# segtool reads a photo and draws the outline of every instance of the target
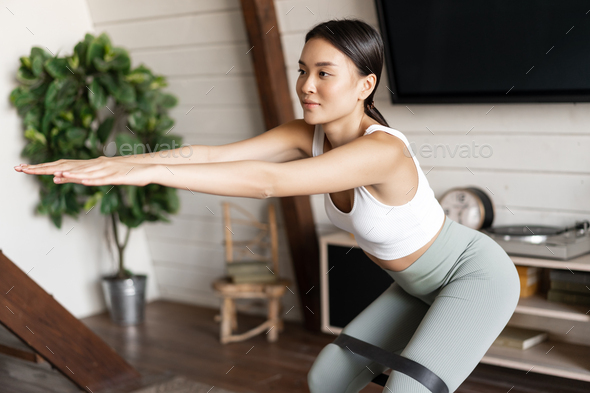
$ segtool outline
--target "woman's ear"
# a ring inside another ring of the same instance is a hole
[[[375,86],[376,82],[376,78],[375,74],[371,73],[371,74],[363,78],[362,81],[361,99],[364,100],[371,94]]]

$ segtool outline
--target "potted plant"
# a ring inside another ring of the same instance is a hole
[[[72,55],[61,57],[51,54],[39,47],[33,47],[29,56],[22,56],[16,78],[20,84],[10,93],[10,99],[23,120],[27,142],[20,155],[35,164],[63,159],[90,159],[105,155],[110,156],[162,151],[181,144],[181,137],[169,133],[175,121],[166,114],[178,102],[175,97],[162,91],[167,84],[164,76],[155,75],[144,64],[132,69],[129,54],[125,49],[112,46],[109,37],[104,33],[96,37],[90,33],[75,46]],[[101,214],[108,216],[118,254],[118,269],[116,273],[102,277],[105,300],[112,319],[117,324],[132,325],[143,322],[146,275],[133,273],[124,267],[124,253],[131,229],[139,226],[145,221],[170,221],[167,215],[178,212],[179,202],[176,189],[155,184],[149,184],[143,187],[124,185],[85,186],[77,183],[56,184],[52,181],[53,175],[36,176],[40,184],[40,200],[36,207],[36,213],[48,215],[56,227],[61,228],[63,214],[76,218],[82,210],[86,213],[99,204]],[[128,227],[123,240],[118,237],[118,222]],[[117,146],[128,146],[117,151]]]

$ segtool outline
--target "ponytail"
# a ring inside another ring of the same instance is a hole
[[[371,104],[365,104],[365,109],[364,111],[368,116],[372,118],[378,122],[382,125],[389,127],[389,125],[385,119],[375,106],[374,104],[374,100],[371,99]],[[365,103],[368,101],[368,97],[365,101]],[[371,96],[373,95],[372,93]]]

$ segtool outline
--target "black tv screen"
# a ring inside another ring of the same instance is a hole
[[[380,28],[385,47],[385,63],[389,80],[388,86],[392,103],[463,103],[486,102],[590,102],[590,2],[574,0],[553,1],[531,0],[508,1],[440,0],[425,1],[376,0]]]

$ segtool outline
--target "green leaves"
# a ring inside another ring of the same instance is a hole
[[[31,86],[39,84],[43,81],[43,74],[45,62],[52,57],[50,54],[43,49],[38,47],[32,47],[29,57],[24,56],[19,58],[21,65],[18,70],[16,77],[19,82],[25,85]]]
[[[16,79],[21,83],[29,86],[34,85],[38,83],[38,79],[36,75],[33,73],[31,69],[28,69],[22,66],[17,71]]]
[[[32,47],[31,50],[30,54],[30,58],[33,64],[37,58],[40,58],[42,63],[44,63],[46,59],[47,60],[53,57],[49,52],[42,48],[38,47]]]
[[[123,156],[135,154],[141,154],[146,152],[144,146],[138,138],[134,135],[127,133],[123,133],[117,135],[115,139],[116,144],[119,154]]]
[[[148,68],[143,65],[139,65],[136,69],[132,70],[129,74],[126,75],[125,80],[133,84],[137,85],[144,88],[140,90],[145,90],[149,85],[154,77],[152,73]]]
[[[102,214],[110,214],[117,211],[117,209],[119,206],[119,196],[117,191],[114,187],[111,191],[106,193],[102,198],[101,208],[100,209]]]
[[[24,57],[20,57],[20,61],[22,66],[28,69],[31,69],[32,66],[31,61],[29,57],[23,56]]]
[[[106,73],[101,75],[97,78],[101,85],[105,87],[106,91],[116,99],[118,103],[120,103],[128,109],[132,109],[136,104],[136,92],[133,86],[125,80],[121,73],[117,72],[118,73]]]
[[[136,93],[134,88],[129,84],[121,81],[117,90],[114,95],[118,102],[131,106],[135,104],[136,100]]]
[[[93,80],[88,88],[88,98],[90,105],[93,109],[98,110],[102,108],[106,105],[107,97],[106,93],[103,87],[99,83],[97,79],[93,79]]]
[[[73,127],[66,130],[66,139],[75,147],[81,147],[84,143],[88,134],[88,130],[78,127]]]
[[[109,46],[105,46],[105,52],[103,58],[97,57],[93,59],[93,63],[98,71],[105,72],[111,70],[126,72],[128,72],[131,64],[129,56],[127,51],[121,48],[112,48]]]
[[[97,131],[97,136],[99,141],[103,144],[105,143],[105,142],[108,138],[113,128],[114,122],[114,117],[109,117],[103,121],[99,127]]]
[[[99,192],[94,193],[91,197],[87,199],[86,203],[84,205],[84,211],[88,211],[93,207],[101,200],[103,195],[102,192],[98,191]]]
[[[88,47],[95,37],[91,34],[87,33],[85,36],[85,39],[77,44],[74,49],[74,55],[78,57],[78,60],[85,69],[87,65],[86,60],[86,56],[88,48]]]
[[[67,69],[67,60],[64,58],[53,58],[45,61],[45,69],[48,73],[48,74],[54,78],[64,78],[72,73]]]
[[[104,60],[108,63],[110,68],[115,70],[124,72],[128,72],[130,67],[131,63],[128,52],[122,48],[113,48],[105,54]]]
[[[23,121],[25,128],[32,128],[39,129],[40,127],[41,114],[41,110],[40,106],[34,106],[29,110],[25,113]]]
[[[60,111],[65,109],[74,103],[77,96],[79,85],[73,78],[66,78],[64,79],[56,79],[51,82],[48,88],[45,98],[45,106],[47,110]]]
[[[163,75],[154,75],[148,67],[142,64],[132,69],[129,53],[126,49],[113,46],[108,36],[103,33],[97,36],[87,33],[83,40],[77,43],[68,56],[53,56],[43,48],[32,47],[29,56],[20,56],[16,76],[19,85],[11,91],[9,99],[23,119],[25,144],[20,154],[34,164],[65,159],[90,159],[104,155],[108,142],[114,140],[117,146],[116,155],[148,153],[180,146],[181,138],[170,133],[175,121],[167,114],[178,102],[175,96],[161,91],[168,85]],[[101,214],[113,215],[130,228],[134,228],[146,221],[169,221],[168,215],[179,211],[179,202],[176,189],[153,184],[142,187],[122,185],[115,186],[109,185],[95,187],[72,183],[54,184],[52,175],[35,176],[39,184],[39,201],[36,212],[48,216],[56,227],[61,227],[64,214],[76,217],[82,211],[86,212],[99,205]],[[107,102],[112,113],[106,112]]]
[[[170,130],[171,128],[174,124],[174,120],[166,115],[165,115],[160,117],[156,123],[155,127],[155,131],[160,132],[164,132]]]
[[[70,69],[73,74],[75,69],[76,71],[80,65],[80,61],[79,57],[77,53],[75,53],[71,56],[66,58],[66,61],[69,68],[68,72]]]
[[[33,74],[37,77],[41,76],[43,72],[45,62],[53,57],[44,49],[37,47],[32,47],[30,56],[31,66],[31,70]]]
[[[35,58],[34,58],[32,62],[32,69],[31,67],[32,72],[35,77],[40,77],[43,71],[43,67],[45,59],[43,57],[39,56]]]
[[[94,61],[96,59],[102,60],[104,56],[107,49],[105,48],[111,46],[110,40],[106,34],[102,33],[99,37],[93,38],[88,44],[86,52],[86,66],[91,67],[96,64]],[[86,37],[88,40],[88,35]]]
[[[140,110],[135,111],[129,115],[127,120],[132,129],[140,131],[146,128],[148,122],[148,118],[145,113]]]
[[[164,109],[169,109],[177,105],[177,98],[169,94],[162,94],[164,93],[157,95],[156,102]]]
[[[95,111],[91,108],[89,104],[85,102],[77,103],[75,110],[76,117],[81,124],[85,128],[89,128],[91,123],[96,115]]]
[[[38,142],[44,146],[47,142],[46,137],[42,134],[33,128],[30,128],[25,131],[25,138],[26,138],[34,142]]]
[[[10,95],[10,100],[18,110],[19,115],[23,116],[30,110],[38,103],[39,99],[27,86],[20,86],[14,89],[13,89]]]

